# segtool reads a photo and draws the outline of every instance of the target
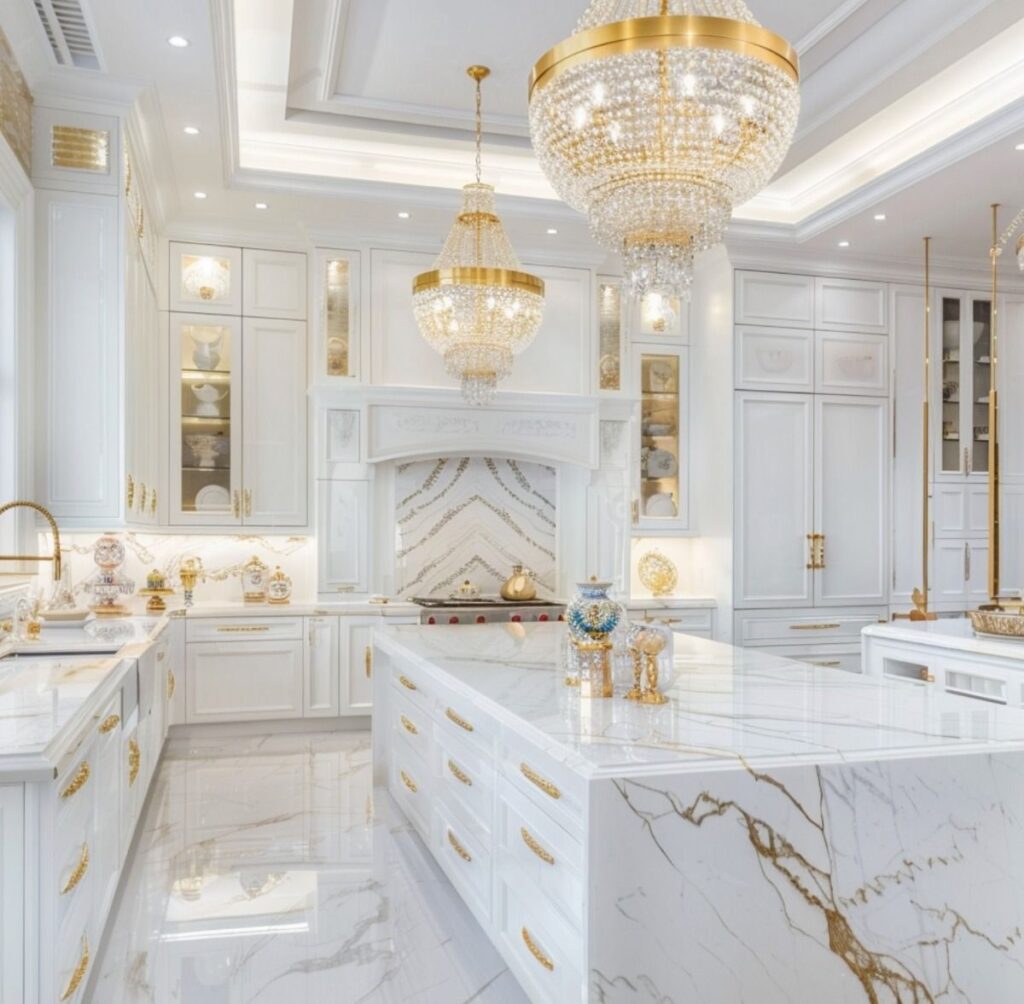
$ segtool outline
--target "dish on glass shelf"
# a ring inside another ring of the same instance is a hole
[[[674,518],[677,514],[675,502],[671,493],[656,493],[648,498],[643,509],[646,516],[659,518]]]
[[[219,485],[212,484],[203,487],[195,495],[195,509],[203,511],[223,511],[229,507],[230,495],[227,489]]]
[[[648,452],[646,458],[646,471],[648,476],[654,478],[665,478],[674,476],[678,469],[678,463],[674,454],[667,450],[659,449],[653,449]]]
[[[670,363],[662,360],[653,360],[648,367],[648,376],[649,388],[651,392],[672,392],[675,388],[675,371]]]

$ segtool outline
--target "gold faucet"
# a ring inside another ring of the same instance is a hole
[[[0,562],[7,561],[52,561],[54,582],[61,578],[62,565],[59,530],[55,518],[46,508],[35,502],[23,500],[15,500],[0,506],[0,516],[12,508],[23,507],[33,509],[39,513],[48,521],[53,537],[53,551],[52,556],[42,555],[0,555]]]

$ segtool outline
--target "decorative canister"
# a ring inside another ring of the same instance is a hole
[[[512,574],[501,587],[500,592],[502,599],[509,601],[529,601],[534,599],[537,594],[536,587],[529,572],[523,569],[522,564],[516,563],[512,568]]]
[[[262,603],[267,601],[267,578],[268,566],[260,560],[255,554],[241,569],[241,577],[244,602],[249,603]]]
[[[610,637],[623,616],[623,607],[607,595],[612,583],[592,581],[577,584],[578,592],[566,609],[572,655],[581,696],[595,698],[608,698],[613,696],[613,643]],[[576,681],[567,674],[566,684],[575,685]]]
[[[120,602],[121,597],[131,595],[135,588],[134,582],[121,573],[119,569],[126,557],[124,545],[116,536],[105,534],[97,539],[93,549],[93,557],[98,570],[94,576],[83,587],[94,599],[91,609],[99,616],[107,616],[114,617],[125,616],[130,612],[127,607]]]
[[[275,571],[269,578],[267,586],[268,603],[278,605],[289,604],[292,591],[292,579],[277,565]]]

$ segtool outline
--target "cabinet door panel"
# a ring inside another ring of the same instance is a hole
[[[816,357],[817,361],[816,392],[886,396],[889,389],[888,336],[867,334],[837,333],[818,331],[816,335]]]
[[[303,526],[307,522],[306,351],[306,325],[297,321],[246,318],[243,323],[243,517],[247,524],[273,526]]]
[[[372,709],[372,635],[375,628],[383,625],[383,620],[378,617],[370,618],[342,617],[342,662],[341,669],[343,696],[342,714],[368,714]]]
[[[192,723],[211,721],[246,721],[301,717],[303,710],[303,642],[286,642],[195,643],[187,646],[186,721]]]
[[[888,404],[887,400],[850,397],[817,397],[816,401],[815,526],[824,537],[825,567],[815,573],[817,605],[881,604],[888,602],[886,516],[888,504]]]
[[[307,312],[307,266],[305,253],[243,249],[243,312],[246,317],[254,317],[305,320]]]
[[[966,574],[968,557],[967,542],[960,540],[937,540],[934,546],[934,567],[932,591],[933,602],[937,604],[966,603]]]
[[[736,328],[736,385],[739,389],[812,392],[814,382],[812,333],[806,329],[792,329],[741,326]]]
[[[884,334],[888,332],[888,292],[886,284],[848,279],[818,278],[816,282],[816,328],[823,329]]]
[[[304,716],[309,717],[336,716],[339,712],[339,670],[338,619],[334,617],[306,618],[304,689]]]
[[[319,483],[318,574],[319,578],[318,589],[320,593],[368,592],[368,541],[371,530],[368,504],[369,486],[366,481],[324,481]]]
[[[809,552],[808,534],[813,530],[813,464],[812,441],[814,420],[811,395],[738,393],[736,400],[735,538],[736,554],[736,607],[808,606],[813,602],[811,572],[807,567]]]
[[[754,272],[738,272],[736,278],[736,324],[744,324],[810,328],[814,327],[814,281],[811,277],[785,274]]]
[[[24,812],[24,786],[15,784],[0,786],[0,933],[0,1004],[21,1004],[25,999],[23,966],[25,889]]]
[[[169,242],[169,305],[171,310],[239,316],[242,310],[242,279],[241,252],[239,248]]]

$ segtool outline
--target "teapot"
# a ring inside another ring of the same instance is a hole
[[[512,573],[499,589],[502,599],[512,602],[524,602],[536,599],[537,591],[530,572],[519,563],[512,566]]]

